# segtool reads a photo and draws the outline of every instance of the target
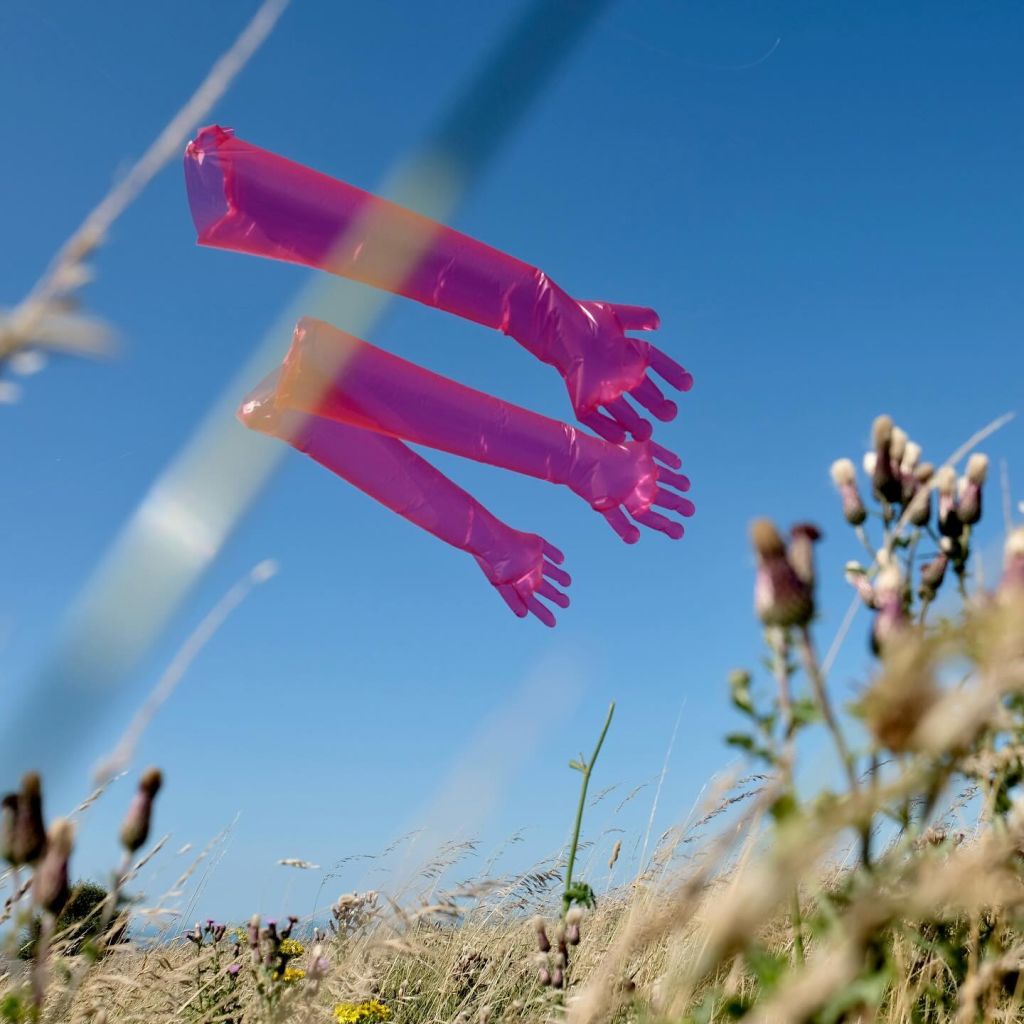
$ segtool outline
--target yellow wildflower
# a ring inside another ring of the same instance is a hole
[[[284,972],[283,979],[286,983],[289,983],[301,980],[305,977],[306,973],[304,969],[295,967],[287,967]]]
[[[375,999],[357,1003],[339,1003],[334,1008],[334,1018],[337,1024],[375,1024],[390,1021],[392,1017],[392,1010]]]
[[[286,957],[294,957],[304,954],[305,948],[302,943],[295,939],[291,938],[286,938],[281,941],[279,949],[279,953]]]

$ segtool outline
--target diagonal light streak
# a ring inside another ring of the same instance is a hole
[[[331,322],[358,336],[369,333],[390,299],[390,295],[321,274],[311,278],[274,321],[255,350],[129,518],[72,608],[55,652],[32,681],[28,699],[0,736],[0,778],[9,778],[32,764],[53,775],[64,767],[75,746],[125,680],[159,638],[271,476],[287,448],[245,431],[233,418],[240,396],[279,363],[298,317],[306,315]],[[437,221],[446,220],[551,80],[566,55],[607,5],[607,0],[533,0],[471,80],[423,147],[395,168],[380,191],[385,197]],[[397,280],[411,269],[412,259],[391,268]],[[355,230],[373,230],[365,222]]]

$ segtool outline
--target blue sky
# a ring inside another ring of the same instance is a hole
[[[113,699],[49,803],[65,811],[87,790],[89,765],[109,748],[188,631],[238,576],[266,557],[282,567],[216,635],[144,739],[139,760],[165,768],[157,829],[200,847],[239,815],[232,839],[202,898],[202,917],[309,911],[321,879],[275,866],[281,856],[327,864],[379,848],[424,823],[431,836],[480,837],[486,850],[525,828],[506,863],[521,867],[556,850],[568,829],[577,780],[564,763],[592,743],[610,698],[619,706],[594,784],[627,791],[660,773],[678,715],[679,726],[654,832],[685,815],[710,776],[731,760],[720,736],[736,726],[722,682],[731,667],[758,661],[746,524],[756,514],[824,525],[821,644],[826,647],[849,601],[838,568],[859,549],[839,520],[826,469],[833,458],[862,452],[872,416],[887,410],[939,460],[982,424],[1021,403],[1022,162],[1020,53],[1024,16],[1016,4],[675,3],[670,0],[614,0],[456,213],[457,227],[540,266],[575,296],[654,305],[663,317],[659,343],[696,374],[677,421],[655,435],[683,456],[699,511],[678,545],[652,533],[630,549],[571,493],[449,458],[436,461],[510,524],[545,534],[566,552],[574,602],[555,631],[512,618],[468,557],[437,543],[297,455],[289,458],[155,650]],[[27,381],[21,403],[1,409],[0,684],[12,707],[53,645],[65,611],[138,501],[307,274],[298,268],[196,248],[179,164],[174,163],[116,225],[87,294],[88,308],[118,325],[123,352],[112,364],[59,363]],[[118,0],[99,8],[12,0],[0,7],[0,129],[8,142],[0,172],[0,306],[20,299],[64,237],[186,97],[255,6],[239,0],[144,8]],[[297,2],[211,117],[251,141],[370,189],[429,131],[514,16],[517,5]],[[408,303],[396,303],[369,340],[473,386],[560,418],[570,415],[561,380],[505,338]],[[113,828],[129,796],[122,782],[85,819],[78,868],[95,876],[114,862]],[[596,808],[590,838],[614,826],[643,841],[652,786],[615,817],[611,799]],[[840,695],[849,694],[866,664],[860,620],[833,676]],[[1011,423],[985,449],[1024,480],[1022,427]],[[325,892],[388,881],[357,860]],[[995,489],[982,538],[994,554],[1002,529]],[[169,854],[154,887],[186,861]],[[828,772],[828,751],[809,751]]]

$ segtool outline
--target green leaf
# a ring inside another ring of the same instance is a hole
[[[755,710],[750,690],[751,684],[751,674],[744,670],[736,670],[729,675],[729,684],[732,702],[734,706],[747,715],[754,716]]]
[[[816,703],[811,698],[797,698],[792,705],[792,714],[794,725],[799,727],[811,724],[821,720],[821,713]]]
[[[770,809],[770,813],[773,819],[780,824],[796,816],[799,812],[799,808],[795,796],[792,791],[786,789],[772,805]]]
[[[790,962],[787,955],[771,953],[759,945],[753,944],[744,951],[744,958],[749,968],[756,978],[763,991],[769,992],[774,989],[790,967]]]
[[[576,904],[587,908],[592,909],[596,906],[596,897],[591,886],[584,882],[574,882],[566,891],[565,896],[569,906]]]
[[[730,733],[725,736],[725,740],[726,744],[746,751],[753,754],[757,748],[756,741],[752,735],[745,733]]]

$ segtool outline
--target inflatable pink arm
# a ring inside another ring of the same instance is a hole
[[[639,532],[625,516],[676,539],[683,535],[683,525],[652,510],[658,505],[690,517],[694,504],[668,488],[688,491],[688,478],[672,471],[680,466],[679,458],[651,441],[613,444],[551,419],[464,386],[405,361],[318,320],[302,318],[296,328],[292,344],[282,367],[275,400],[281,406],[363,428],[567,486],[603,514],[619,535],[630,544],[639,539]]]
[[[671,420],[678,410],[648,374],[650,369],[683,392],[692,386],[692,375],[653,345],[625,332],[657,329],[659,318],[650,308],[574,300],[538,269],[406,209],[236,138],[232,130],[210,125],[186,147],[185,174],[191,211],[200,244],[303,264],[395,292],[505,333],[563,376],[577,418],[610,441],[621,442],[628,431],[641,440],[651,437],[651,427],[624,398],[627,393],[660,420]]]
[[[568,586],[572,578],[558,566],[564,561],[561,552],[539,536],[510,528],[416,453],[396,439],[332,421],[277,409],[274,404],[275,372],[242,402],[238,415],[244,425],[284,440],[385,506],[450,545],[472,554],[487,578],[518,618],[532,613],[547,626],[555,626],[555,617],[540,597],[562,608],[568,607],[570,599],[553,585]]]

